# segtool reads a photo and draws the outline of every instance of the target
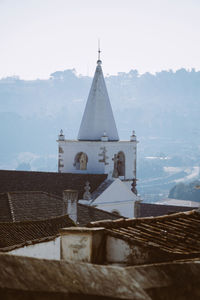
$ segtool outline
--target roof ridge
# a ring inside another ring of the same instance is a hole
[[[107,189],[114,181],[115,180],[106,178],[97,188],[92,194],[92,199],[91,203],[92,203]]]
[[[12,200],[11,196],[9,192],[7,192],[8,200],[9,207],[10,209],[12,221],[15,222],[15,218],[14,209],[12,202]]]
[[[18,173],[32,173],[37,174],[35,173],[46,174],[55,174],[56,176],[60,175],[59,176],[67,175],[65,174],[71,175],[75,175],[90,176],[104,176],[107,174],[97,174],[99,173],[93,174],[88,174],[72,173],[69,172],[65,173],[53,172],[37,171],[32,171],[16,170],[4,170],[0,169],[0,173],[3,172]]]
[[[133,218],[120,218],[115,220],[111,220],[107,221],[108,220],[96,221],[88,223],[93,227],[93,226],[114,225],[113,227],[120,225],[136,224],[141,223],[144,221],[155,222],[159,220],[168,220],[173,219],[177,216],[178,217],[187,215],[191,215],[197,213],[199,214],[200,212],[197,210],[196,209],[192,210],[183,212],[180,212],[168,215],[165,215],[153,217]]]

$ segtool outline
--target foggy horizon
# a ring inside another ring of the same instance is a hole
[[[108,1],[104,0],[100,3],[96,0],[87,0],[83,2],[79,0],[72,1],[34,0],[0,0],[0,62],[1,66],[0,77],[18,76],[23,79],[47,79],[52,72],[75,68],[78,74],[93,76],[95,64],[97,59],[97,42],[100,37],[104,74],[112,75],[121,72],[128,72],[132,69],[137,69],[141,75],[147,72],[154,73],[163,70],[177,70],[183,68],[200,70],[199,54],[200,50],[200,44],[197,38],[200,25],[200,3],[196,0],[189,1],[185,0],[165,0],[161,1],[155,0],[112,0]]]

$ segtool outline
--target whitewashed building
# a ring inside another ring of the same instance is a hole
[[[119,137],[111,106],[102,70],[102,62],[100,59],[100,49],[96,69],[84,112],[81,123],[77,140],[72,140],[66,139],[62,131],[60,133],[58,140],[58,147],[59,151],[58,158],[58,172],[65,173],[101,174],[108,174],[107,180],[113,180],[118,178],[126,184],[131,191],[136,192],[136,156],[137,142],[134,130],[129,141],[121,141]],[[124,215],[124,210],[118,212],[124,216],[133,217],[133,203],[132,201],[131,207],[127,207],[127,209],[132,211],[132,214],[129,213]],[[115,210],[115,206],[113,209],[109,207],[109,211]]]

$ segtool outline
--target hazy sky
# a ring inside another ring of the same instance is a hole
[[[93,74],[97,57],[97,39],[101,39],[102,56],[104,73],[114,74],[118,72],[126,72],[132,69],[137,69],[142,73],[147,71],[154,72],[164,69],[193,68],[200,69],[200,0],[195,0],[0,0],[0,78],[8,76],[17,75],[25,79],[46,78],[54,71],[75,68],[79,74],[88,75]]]

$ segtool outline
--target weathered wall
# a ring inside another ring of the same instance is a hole
[[[108,234],[106,242],[106,263],[112,264],[125,265],[130,265],[130,266],[155,263],[171,261],[177,259],[185,258],[181,255],[175,254],[162,251],[159,248],[155,249],[154,247],[142,246],[130,244],[126,241],[109,235]]]
[[[74,261],[94,263],[105,263],[105,252],[104,233],[104,229],[98,228],[66,228],[62,229],[61,246],[61,259],[70,261]]]
[[[65,260],[79,261],[90,262],[91,253],[92,241],[91,236],[87,233],[80,233],[77,235],[72,234],[74,233],[69,233],[63,236],[62,235],[61,244],[61,258]]]
[[[23,256],[39,258],[44,259],[51,259],[60,260],[60,237],[58,237],[53,240],[50,240],[50,241],[33,244],[16,249],[9,252],[9,254]]]
[[[134,265],[147,264],[153,262],[159,261],[159,256],[157,260],[154,254],[152,256],[152,251],[148,251],[150,250],[148,248],[140,247],[136,245],[129,245],[129,243],[123,240],[110,236],[107,237],[106,246],[106,261],[110,264]]]
[[[125,265],[126,264],[131,253],[131,249],[128,243],[122,240],[109,236],[108,235],[106,242],[106,261],[110,264],[121,264]]]

